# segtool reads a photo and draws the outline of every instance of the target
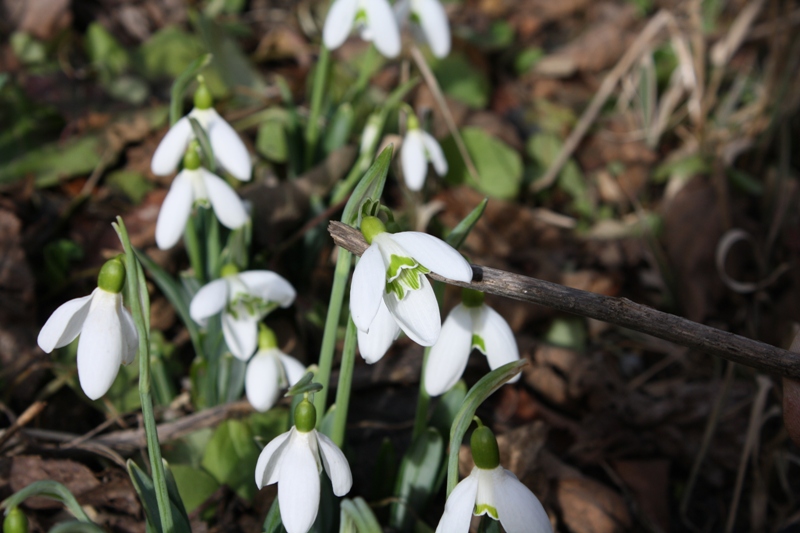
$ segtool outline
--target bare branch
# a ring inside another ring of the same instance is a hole
[[[470,283],[457,282],[434,274],[429,275],[433,279],[457,286],[471,288],[488,293],[541,305],[572,314],[596,319],[644,333],[766,372],[800,380],[800,355],[767,344],[701,324],[636,303],[624,298],[609,297],[487,267],[472,264],[474,281]],[[367,244],[358,230],[339,222],[331,221],[328,229],[336,244],[358,255],[366,250]]]

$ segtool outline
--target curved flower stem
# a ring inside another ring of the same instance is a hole
[[[196,279],[202,284],[204,281],[204,270],[202,257],[202,253],[195,223],[196,211],[190,217],[186,225],[184,235],[184,242],[193,272]]]
[[[337,333],[344,297],[345,290],[349,276],[352,262],[352,253],[340,248],[337,260],[329,305],[325,323],[319,362],[319,369],[316,374],[316,381],[323,386],[322,392],[314,395],[314,404],[319,415],[317,426],[319,427],[324,416],[327,403],[326,399],[335,350]]]
[[[150,374],[149,331],[149,300],[147,296],[146,288],[139,283],[144,274],[133,250],[122,218],[118,217],[114,226],[122,243],[125,254],[127,296],[139,338],[138,356],[139,360],[139,391],[146,435],[148,452],[161,523],[163,532],[170,533],[174,531],[174,527],[161,453],[153,409]]]
[[[319,136],[319,118],[324,90],[326,85],[329,66],[330,52],[326,46],[321,45],[320,54],[314,76],[311,102],[311,106],[305,133],[306,146],[304,157],[305,168],[307,169],[313,166],[316,149]]]
[[[355,361],[355,352],[357,335],[355,325],[351,317],[348,317],[348,325],[346,331],[336,397],[332,434],[330,436],[336,445],[341,448],[343,444],[351,391],[352,378]]]

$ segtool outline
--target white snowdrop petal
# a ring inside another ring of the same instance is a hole
[[[424,275],[420,277],[422,286],[419,290],[407,290],[405,297],[402,301],[398,301],[394,293],[388,294],[384,297],[384,301],[400,327],[413,341],[423,346],[432,346],[438,338],[441,328],[441,322],[438,305],[435,295],[428,279]]]
[[[438,175],[443,176],[447,174],[448,170],[448,164],[441,147],[437,140],[427,132],[421,131],[421,137],[428,157],[433,165],[435,170]]]
[[[472,319],[470,310],[459,304],[451,312],[445,321],[438,339],[429,352],[424,375],[424,382],[426,390],[430,396],[437,396],[443,394],[455,385],[465,370],[471,350],[472,332]]]
[[[379,309],[370,325],[369,332],[364,332],[359,329],[357,333],[359,352],[368,364],[373,364],[382,358],[399,334],[400,330],[399,326],[381,298]]]
[[[169,130],[156,149],[151,160],[151,169],[154,174],[161,176],[173,173],[177,168],[178,164],[184,156],[189,142],[193,137],[191,125],[187,117],[183,117],[176,122]]]
[[[498,466],[499,472],[494,479],[495,504],[498,512],[499,520],[507,533],[552,533],[552,527],[546,512],[536,496],[510,472]]]
[[[389,58],[393,58],[399,55],[401,47],[399,28],[392,9],[387,0],[369,0],[362,5],[366,11],[368,31],[372,38],[375,46],[381,54]]]
[[[410,0],[398,0],[392,6],[396,19],[400,28],[404,27],[407,22],[411,12],[411,5]]]
[[[206,319],[218,313],[224,309],[228,299],[228,285],[226,279],[222,278],[213,281],[203,286],[193,297],[190,304],[190,315],[194,321],[202,324]]]
[[[174,179],[160,209],[156,224],[155,237],[157,245],[160,249],[169,249],[179,241],[184,232],[186,224],[191,212],[194,199],[194,192],[189,172],[183,169]]]
[[[478,478],[474,476],[475,468],[472,473],[457,484],[447,499],[443,515],[436,529],[436,533],[464,533],[468,532],[475,504],[478,487]]]
[[[243,272],[238,274],[238,279],[244,283],[249,293],[271,302],[276,302],[283,308],[289,307],[294,301],[296,296],[296,292],[292,285],[284,278],[275,272],[264,270],[254,270]]]
[[[211,205],[217,217],[221,224],[230,229],[235,229],[240,227],[246,223],[248,217],[243,202],[232,188],[224,180],[205,169],[201,168],[200,171],[202,175]]]
[[[417,191],[421,190],[424,183],[427,172],[427,159],[425,155],[425,148],[421,131],[417,129],[409,130],[403,142],[401,153],[401,164],[406,185],[410,190]]]
[[[222,322],[223,336],[229,349],[234,356],[243,361],[247,361],[255,351],[257,346],[257,321],[251,317],[241,317],[237,320],[230,314],[225,311],[222,315]]]
[[[276,437],[268,443],[261,452],[258,458],[255,473],[255,480],[259,490],[264,486],[278,482],[279,467],[282,454],[289,442],[291,434],[296,431],[293,427],[291,430]]]
[[[90,399],[95,400],[103,396],[113,384],[120,367],[124,345],[121,322],[117,310],[117,301],[122,296],[98,289],[94,295],[90,309],[83,326],[77,352],[77,366],[81,388]]]
[[[317,461],[307,440],[315,437],[312,432],[304,434],[295,430],[292,440],[285,450],[281,459],[281,466],[278,483],[278,498],[282,521],[288,533],[307,533],[313,524],[317,515],[320,497],[320,481]]]
[[[247,399],[257,411],[264,412],[270,409],[275,403],[278,398],[280,388],[279,383],[280,371],[278,358],[270,350],[260,351],[248,362],[245,377],[245,388]]]
[[[451,38],[448,18],[444,8],[438,0],[414,0],[413,5],[415,11],[418,16],[426,40],[435,56],[440,59],[445,57],[449,54],[451,45]]]
[[[386,283],[386,268],[379,248],[374,242],[363,254],[357,263],[352,277],[350,297],[350,309],[353,320],[359,331],[368,332],[378,311]]]
[[[475,333],[482,338],[485,344],[489,366],[493,370],[503,365],[520,359],[518,347],[513,332],[508,324],[502,316],[490,307],[482,304],[477,320],[475,322]],[[521,377],[518,373],[510,382],[515,382]]]
[[[389,236],[412,256],[417,261],[430,270],[444,277],[457,281],[468,282],[472,281],[472,270],[468,262],[453,248],[442,240],[425,233],[408,231],[393,234]]]
[[[49,353],[55,349],[65,346],[70,343],[81,333],[81,329],[89,312],[91,300],[97,288],[93,293],[84,297],[69,300],[56,309],[42,328],[38,336],[37,343],[44,352]]]
[[[214,156],[218,163],[233,176],[240,181],[247,181],[251,180],[252,166],[249,154],[245,145],[235,130],[212,108],[213,113],[208,125],[207,132]]]
[[[129,311],[123,307],[120,299],[119,309],[124,347],[122,355],[122,364],[127,365],[131,364],[134,360],[138,349],[138,333],[133,319]]]
[[[336,49],[344,43],[351,31],[358,11],[358,0],[335,0],[328,11],[323,30],[323,42],[326,47],[330,49]]]
[[[334,442],[325,435],[314,430],[318,442],[320,455],[326,472],[331,481],[334,494],[340,497],[348,493],[352,486],[352,476],[348,461],[342,451],[336,446]]]
[[[287,355],[279,352],[279,357],[280,361],[283,366],[288,387],[290,387],[297,383],[306,373],[306,367],[299,361],[293,357]]]

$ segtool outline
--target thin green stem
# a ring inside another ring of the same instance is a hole
[[[206,227],[207,233],[206,244],[207,268],[208,276],[210,280],[218,278],[221,267],[221,253],[220,230],[220,226],[213,209],[207,209],[206,218]]]
[[[312,92],[311,106],[305,133],[306,147],[304,156],[306,169],[310,168],[313,164],[319,136],[319,119],[324,92],[327,80],[330,60],[330,52],[326,46],[321,45],[320,54],[314,76]]]
[[[196,211],[187,222],[184,235],[184,240],[186,249],[195,278],[201,283],[205,281],[205,276],[203,264],[201,247],[195,223]]]
[[[323,386],[322,392],[314,395],[314,402],[318,415],[318,428],[323,418],[327,404],[326,400],[336,344],[337,332],[344,298],[344,294],[350,272],[352,261],[352,253],[340,248],[335,270],[332,290],[324,330],[319,362],[319,369],[316,374],[316,381]]]
[[[428,411],[430,403],[430,397],[425,389],[425,373],[428,359],[431,348],[430,346],[425,348],[420,376],[418,399],[412,436],[412,442],[425,430],[428,424]],[[445,288],[445,284],[438,282],[434,282],[434,290],[440,310],[441,311]]]
[[[144,421],[149,459],[151,464],[152,474],[163,532],[172,533],[174,528],[166,480],[158,438],[154,414],[151,387],[149,337],[148,321],[145,317],[146,312],[149,316],[149,305],[142,306],[149,300],[142,296],[142,291],[147,291],[146,287],[140,286],[140,268],[129,240],[126,228],[121,217],[117,217],[116,229],[122,242],[126,257],[125,259],[127,276],[128,301],[138,334],[139,380],[139,391]]]
[[[341,448],[343,445],[348,411],[351,392],[352,378],[355,361],[355,354],[357,334],[355,325],[351,317],[348,317],[348,325],[346,331],[335,404],[334,419],[331,439]]]

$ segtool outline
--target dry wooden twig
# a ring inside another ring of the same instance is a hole
[[[430,273],[431,278],[445,283],[541,305],[565,312],[596,319],[644,333],[763,371],[795,379],[800,379],[800,355],[757,341],[701,324],[636,303],[624,298],[611,297],[571,288],[553,283],[478,265],[473,265],[473,283],[464,283],[451,280]],[[328,228],[336,244],[358,255],[366,250],[367,244],[360,231],[343,223],[332,221]]]

